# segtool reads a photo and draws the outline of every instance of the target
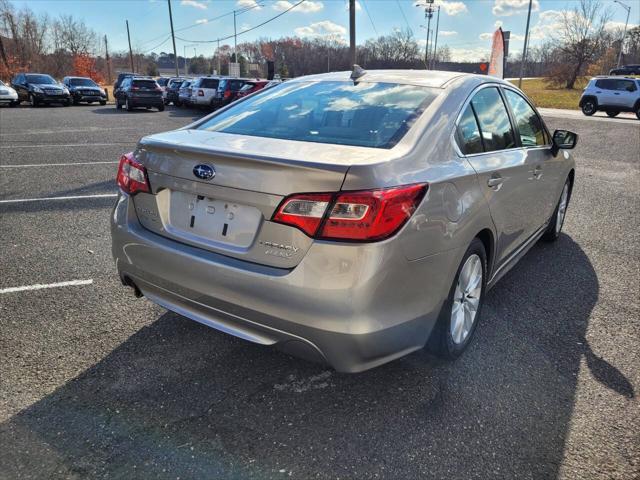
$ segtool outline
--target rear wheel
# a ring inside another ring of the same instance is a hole
[[[126,110],[130,112],[133,111],[133,108],[130,103],[128,98],[126,98],[125,101],[125,106]]]
[[[607,111],[606,114],[610,117],[612,118],[617,116],[620,112],[621,111]]]
[[[565,218],[569,201],[570,181],[568,178],[563,188],[560,199],[547,228],[542,237],[543,240],[551,242],[555,241],[559,238]]]
[[[581,108],[584,115],[588,116],[592,116],[597,110],[597,106],[595,101],[591,99],[586,99],[583,103]]]
[[[161,112],[165,110],[165,106],[164,105],[160,105],[158,108],[158,112],[159,111]]]
[[[447,299],[443,306],[437,323],[428,342],[428,348],[439,356],[449,359],[454,359],[461,355],[470,343],[480,318],[486,285],[486,275],[487,267],[485,247],[480,239],[475,238],[467,250],[458,269]]]
[[[122,109],[122,106],[118,98],[116,98],[116,109],[118,109],[118,110]]]
[[[106,105],[107,102],[105,101],[100,101],[100,105],[102,106]]]
[[[636,107],[635,112],[636,116],[640,121],[640,105],[639,103]]]

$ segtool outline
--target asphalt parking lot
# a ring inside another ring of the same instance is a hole
[[[545,479],[627,479],[640,477],[640,214],[640,120],[554,115],[545,117],[551,129],[563,127],[579,132],[576,184],[562,237],[555,245],[539,244],[488,294],[476,341],[462,358],[451,364],[421,352],[359,375],[342,374],[212,330],[135,297],[117,280],[110,254],[109,217],[116,190],[114,179],[119,155],[132,149],[140,136],[183,126],[201,114],[187,110],[119,112],[111,106],[0,109],[0,471],[0,479],[113,478],[244,478]],[[73,281],[77,284],[56,288],[11,290],[20,287]]]

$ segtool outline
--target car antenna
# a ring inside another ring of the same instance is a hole
[[[352,72],[350,77],[354,82],[367,73],[365,69],[354,63]]]

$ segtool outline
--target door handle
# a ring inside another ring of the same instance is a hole
[[[488,179],[487,184],[490,188],[496,189],[502,184],[504,180],[500,175],[494,174]]]
[[[537,165],[532,172],[535,179],[539,179],[542,175],[542,170],[543,170],[541,165]]]
[[[616,92],[614,92],[614,95],[620,95],[620,93]]]

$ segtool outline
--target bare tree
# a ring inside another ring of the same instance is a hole
[[[571,10],[562,11],[563,26],[560,35],[560,50],[563,55],[563,65],[556,69],[555,78],[565,84],[566,89],[572,89],[579,75],[583,73],[588,65],[595,60],[602,51],[603,43],[606,36],[605,26],[611,17],[610,13],[603,10],[600,0],[580,0],[580,3]]]

